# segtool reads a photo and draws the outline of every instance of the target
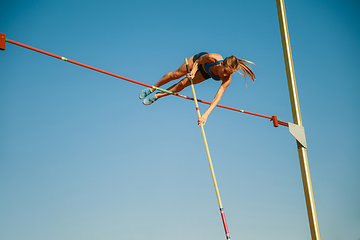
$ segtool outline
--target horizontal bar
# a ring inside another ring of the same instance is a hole
[[[140,85],[151,88],[177,96],[185,99],[194,101],[194,99],[181,94],[163,89],[144,83],[125,77],[97,68],[66,58],[61,56],[44,51],[24,44],[8,39],[6,39],[6,41],[12,44],[38,52],[58,59],[68,62],[96,71],[118,78]],[[272,117],[247,111],[230,107],[218,104],[217,107],[218,107],[239,112],[260,117],[270,119],[271,121]],[[278,121],[279,125],[285,126],[288,127],[288,123],[282,121]],[[198,103],[199,102],[210,105],[212,103],[210,102],[198,99]]]

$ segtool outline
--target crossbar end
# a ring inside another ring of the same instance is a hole
[[[4,51],[6,48],[6,35],[2,33],[0,33],[0,50]]]

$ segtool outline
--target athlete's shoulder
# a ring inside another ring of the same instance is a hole
[[[210,60],[210,59],[214,62],[218,61],[223,60],[223,58],[220,54],[216,53],[210,53],[208,54],[207,55],[208,59]]]

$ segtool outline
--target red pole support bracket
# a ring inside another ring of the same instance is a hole
[[[271,121],[273,121],[273,125],[274,127],[278,127],[279,125],[279,121],[278,123],[277,115],[276,117],[275,115],[271,117]]]
[[[0,50],[4,51],[6,48],[6,35],[2,33],[0,33]]]

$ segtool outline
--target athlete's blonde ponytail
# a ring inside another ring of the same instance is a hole
[[[250,64],[255,64],[252,62],[247,60],[241,59],[236,58],[233,54],[232,56],[228,57],[225,58],[223,62],[224,65],[231,68],[233,71],[238,72],[244,76],[246,83],[246,76],[247,74],[250,78],[252,82],[254,82],[256,78],[255,75],[249,65]]]

